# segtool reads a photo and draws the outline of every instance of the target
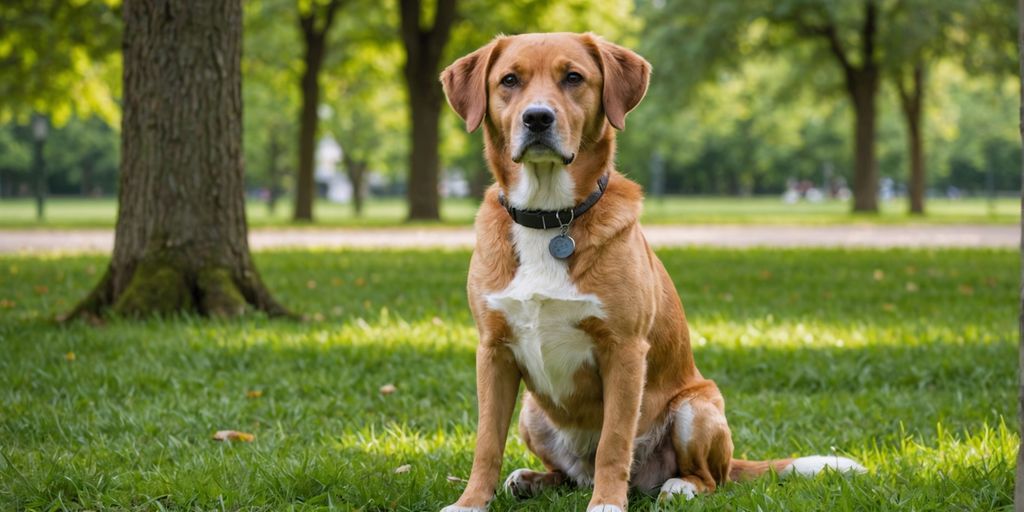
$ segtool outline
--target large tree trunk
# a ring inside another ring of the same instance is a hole
[[[98,315],[107,310],[130,316],[192,312],[215,316],[234,316],[250,307],[273,314],[288,313],[268,294],[253,264],[247,241],[241,140],[242,113],[240,68],[242,17],[241,0],[187,0],[139,1],[124,4],[122,156],[118,216],[112,261],[100,283],[69,316]]]
[[[410,171],[407,194],[409,206],[409,220],[440,220],[438,188],[439,166],[439,120],[443,99],[443,93],[438,77],[441,56],[449,38],[452,25],[456,16],[456,0],[438,0],[432,25],[425,31],[421,25],[421,0],[399,0],[401,35],[406,55],[404,74],[409,95],[412,130],[412,149],[409,162]]]
[[[910,85],[905,84],[902,76],[897,75],[896,79],[901,107],[907,127],[908,143],[908,150],[910,162],[909,187],[909,210],[911,214],[922,215],[926,212],[924,208],[926,180],[923,141],[923,115],[924,73],[923,64],[919,63],[913,67]]]

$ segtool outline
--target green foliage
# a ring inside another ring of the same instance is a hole
[[[61,195],[110,195],[116,192],[120,149],[118,132],[98,117],[81,118],[73,115],[61,127],[51,127],[44,144],[44,157],[49,193]],[[0,124],[0,182],[0,189],[3,195],[16,195],[21,188],[31,188],[33,183],[32,166],[33,139],[30,126],[12,123]]]
[[[792,0],[616,0],[506,1],[463,0],[442,62],[449,62],[489,41],[496,34],[556,30],[592,31],[638,50],[655,65],[651,90],[620,136],[619,166],[647,186],[655,160],[665,162],[665,191],[710,194],[779,193],[788,178],[821,181],[826,169],[850,180],[852,112],[844,97],[842,74],[822,37],[806,31],[831,19],[852,63],[858,64],[862,1]],[[25,126],[31,111],[49,113],[56,124],[46,148],[50,190],[64,195],[98,187],[106,194],[115,190],[120,79],[120,8],[117,1],[32,2],[17,0],[0,6],[0,59],[6,71],[0,79],[0,174],[6,194],[30,182],[31,140]],[[1015,8],[1004,0],[880,0],[879,59],[889,77],[921,58],[927,63],[925,142],[930,188],[941,193],[949,185],[978,194],[987,190],[990,171],[997,190],[1018,189],[1016,116],[1018,92],[1006,79],[1016,75]],[[342,4],[328,37],[328,50],[322,78],[322,102],[333,114],[322,121],[321,134],[332,133],[351,156],[369,162],[369,169],[400,183],[406,174],[409,126],[396,4],[355,0]],[[328,0],[246,0],[243,62],[244,140],[247,179],[251,188],[274,185],[289,190],[296,159],[302,43],[298,15]],[[893,86],[886,84],[880,94],[878,148],[880,173],[902,183],[907,163],[905,132]],[[488,182],[480,134],[465,134],[462,124],[446,107],[442,119],[441,155],[445,169]],[[431,19],[434,2],[425,2],[425,19]]]
[[[668,192],[730,193],[780,193],[787,178],[812,179],[820,184],[828,170],[851,181],[853,113],[844,96],[841,67],[817,29],[829,22],[836,26],[837,39],[851,63],[860,66],[863,56],[859,51],[863,18],[863,2],[728,0],[669,0],[638,3],[638,15],[645,21],[639,51],[654,64],[651,92],[632,117],[620,145],[620,166],[644,182],[648,182],[653,154],[664,159]],[[1005,46],[987,44],[985,25],[999,35],[1006,22],[997,20],[996,12],[1013,17],[999,2],[962,2],[958,0],[904,0],[881,2],[878,28],[879,62],[885,72],[898,77],[904,67],[922,58],[927,64],[925,143],[930,186],[941,191],[950,185],[979,193],[985,190],[988,170],[997,173],[997,190],[1014,190],[1020,187],[1017,165],[1008,158],[1018,144],[1015,133],[1017,92],[1004,84],[1006,67],[973,63],[979,58],[1004,62]],[[877,148],[881,175],[905,182],[907,163],[906,136],[894,90],[886,87],[880,100]],[[990,71],[982,74],[964,74],[963,67]]]
[[[9,0],[0,4],[0,60],[5,68],[0,80],[0,122],[14,118],[25,120],[32,111],[49,114],[56,125],[63,125],[75,112],[84,117],[94,114],[117,126],[120,112],[115,100],[120,88],[120,56],[116,51],[120,44],[121,27],[118,1]]]
[[[243,84],[243,143],[245,154],[247,182],[268,186],[272,176],[279,175],[287,186],[294,171],[298,133],[299,92],[297,84],[301,69],[301,40],[298,27],[298,16],[294,1],[259,0],[244,2],[243,58],[242,62]],[[272,144],[279,151],[271,155]]]
[[[0,256],[0,350],[0,508],[7,509],[249,509],[436,510],[455,499],[464,484],[446,477],[465,478],[470,468],[475,428],[474,331],[464,296],[468,252],[343,252],[274,252],[255,255],[263,277],[283,302],[312,317],[307,324],[248,317],[245,321],[200,321],[191,317],[138,322],[114,321],[99,329],[81,323],[60,328],[47,321],[96,281],[106,259],[93,255],[49,257]],[[759,458],[837,452],[859,459],[870,469],[866,476],[784,480],[768,477],[747,483],[726,485],[715,494],[658,508],[649,497],[633,495],[630,510],[1009,510],[1012,506],[1014,456],[1019,443],[1015,417],[1016,359],[1015,305],[1018,263],[1013,251],[911,251],[659,250],[686,304],[698,365],[723,388],[738,457]],[[521,503],[501,493],[491,510],[581,510],[590,491],[564,489]],[[518,467],[541,467],[515,435],[510,440],[502,475]],[[254,443],[220,444],[209,439],[213,431],[230,428],[255,433]],[[398,392],[382,397],[379,386],[396,384]],[[407,474],[393,471],[406,463],[412,466]]]
[[[0,170],[11,172],[25,172],[30,167],[32,155],[30,146],[24,139],[26,134],[21,133],[14,124],[9,123],[0,126]]]

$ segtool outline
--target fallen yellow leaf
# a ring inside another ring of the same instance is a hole
[[[256,436],[250,433],[241,432],[230,430],[222,430],[216,432],[211,439],[218,441],[233,441],[252,442]]]
[[[75,353],[73,352],[67,352],[64,356],[65,360],[69,362],[75,361],[76,357]]]
[[[247,391],[246,396],[248,398],[259,398],[263,395],[263,391],[259,390],[249,390],[251,391]]]

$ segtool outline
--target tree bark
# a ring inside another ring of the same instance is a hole
[[[925,193],[926,177],[923,142],[923,114],[924,74],[923,63],[918,62],[914,67],[911,74],[911,81],[909,85],[905,84],[902,76],[897,76],[896,82],[903,114],[907,125],[908,145],[908,151],[910,162],[909,191],[909,213],[922,216],[925,212]]]
[[[265,289],[250,257],[245,213],[242,147],[241,54],[242,9],[240,0],[149,0],[124,3],[122,157],[120,174],[119,209],[112,260],[99,284],[67,317],[98,316],[108,311],[125,316],[195,312],[211,316],[235,316],[252,308],[272,314],[288,314]]]
[[[443,93],[438,77],[440,60],[456,16],[456,0],[438,0],[433,23],[427,30],[421,27],[421,0],[399,0],[402,39],[406,54],[404,75],[409,96],[412,133],[412,149],[409,162],[410,173],[408,183],[407,197],[409,206],[409,220],[440,220],[440,205],[438,191],[439,163],[439,121],[443,98]]]

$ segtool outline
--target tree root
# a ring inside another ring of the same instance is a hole
[[[242,276],[233,275],[229,269],[212,266],[190,271],[161,258],[151,258],[138,263],[122,292],[116,293],[113,282],[116,269],[110,267],[91,293],[70,312],[58,318],[61,323],[81,318],[91,321],[99,321],[106,314],[135,318],[150,316],[169,316],[180,313],[191,313],[218,318],[231,318],[241,316],[251,311],[259,311],[275,317],[300,318],[274,300],[254,272],[244,272]]]

